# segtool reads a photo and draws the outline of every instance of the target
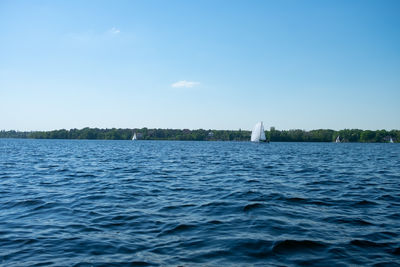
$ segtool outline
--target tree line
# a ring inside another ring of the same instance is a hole
[[[183,129],[150,129],[146,128],[122,129],[115,129],[84,128],[82,129],[72,129],[68,130],[64,129],[49,131],[16,131],[12,130],[8,131],[4,130],[0,131],[0,138],[20,138],[43,139],[91,139],[114,140],[130,140],[135,132],[140,140],[170,140],[205,141],[250,141],[251,131],[241,130],[209,130],[199,129],[195,130]],[[400,130],[378,130],[374,131],[370,130],[350,129],[346,129],[337,131],[328,129],[309,130],[309,131],[297,129],[291,130],[277,130],[272,126],[269,131],[265,131],[267,139],[272,142],[334,142],[338,135],[342,142],[389,142],[391,137],[394,142],[400,141]]]

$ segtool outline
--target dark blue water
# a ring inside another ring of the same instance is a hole
[[[0,139],[0,266],[17,266],[158,265],[213,266],[244,265],[272,265],[339,266],[356,265],[399,266],[400,258],[400,146],[395,144],[272,143],[268,144],[253,144],[249,142],[87,141],[69,140],[14,140]]]

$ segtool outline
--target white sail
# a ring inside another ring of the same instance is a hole
[[[264,130],[263,124],[264,123],[260,122],[255,125],[251,135],[251,141],[254,142],[265,141],[266,139],[266,138]]]
[[[392,138],[390,136],[390,141],[388,142],[393,143],[394,143]]]
[[[132,138],[132,140],[137,140],[137,137],[135,132]]]
[[[340,143],[340,136],[337,136],[335,143],[336,141],[336,143]]]
[[[263,141],[267,140],[266,139],[265,132],[263,124],[263,122],[261,122],[260,136],[260,140]]]

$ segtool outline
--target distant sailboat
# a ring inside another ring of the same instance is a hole
[[[334,142],[338,143],[342,142],[340,140],[340,136],[337,136],[336,141]]]
[[[393,143],[394,143],[392,138],[390,136],[390,141],[388,142]]]
[[[266,142],[266,138],[264,130],[263,122],[260,122],[255,125],[251,135],[251,141],[254,142]]]
[[[132,138],[133,141],[138,139],[137,138],[136,133],[135,132]]]

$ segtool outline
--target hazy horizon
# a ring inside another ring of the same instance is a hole
[[[334,129],[392,130],[400,128],[400,2],[396,1],[242,1],[120,1],[116,2],[98,1],[0,1],[0,129],[20,131],[93,128],[147,128],[251,130],[257,121],[263,121],[266,130],[273,126],[279,130],[298,129]]]

